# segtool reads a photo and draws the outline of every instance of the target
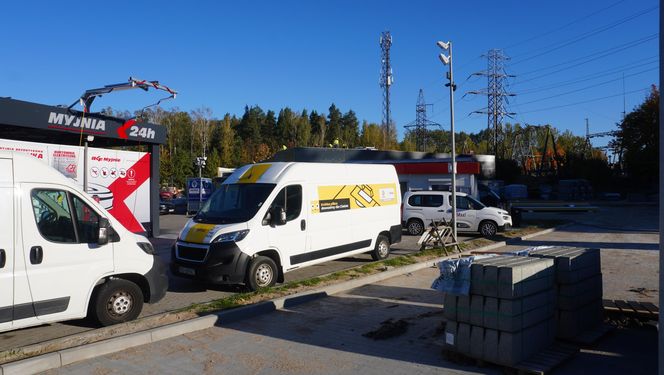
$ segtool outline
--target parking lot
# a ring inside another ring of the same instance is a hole
[[[158,303],[144,306],[141,317],[144,317],[184,308],[196,303],[203,303],[222,298],[244,290],[238,286],[216,286],[202,284],[192,280],[171,276],[168,294]],[[85,320],[70,321],[12,331],[0,334],[0,351],[8,350],[45,341],[91,330],[98,327],[93,323]],[[286,273],[286,282],[306,279],[335,272],[371,262],[371,256],[367,254],[362,254],[356,256],[323,263]],[[185,215],[162,215],[160,226],[162,230],[160,237],[151,240],[161,258],[166,262],[170,262],[170,249],[180,230],[188,219]],[[404,234],[401,242],[393,247],[393,255],[400,255],[418,252],[417,237]],[[462,241],[477,237],[477,235],[464,235],[459,237]]]
[[[516,250],[526,245],[532,246],[541,245],[596,246],[609,250],[603,256],[604,288],[605,296],[612,298],[647,300],[657,301],[658,296],[657,283],[658,268],[657,257],[657,206],[606,205],[595,213],[547,214],[524,214],[524,222],[548,219],[563,220],[574,223],[575,241],[568,238],[564,241],[545,242],[535,239],[508,247]],[[240,287],[203,285],[191,280],[171,276],[169,290],[165,298],[155,305],[145,305],[141,316],[144,317],[180,309],[195,303],[202,303],[228,296],[244,290]],[[0,350],[8,350],[57,338],[92,330],[98,327],[84,319],[0,333]],[[327,274],[371,262],[371,256],[364,254],[349,258],[345,258],[286,273],[286,281],[294,281]],[[183,215],[165,215],[161,217],[161,237],[152,240],[163,261],[169,261],[170,247],[187,218]],[[402,242],[393,247],[394,256],[418,251],[417,238],[403,234]],[[475,239],[478,235],[462,235],[459,240]]]

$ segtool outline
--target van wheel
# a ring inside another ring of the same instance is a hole
[[[479,228],[479,232],[485,237],[492,237],[496,235],[498,229],[497,224],[492,221],[488,221],[488,220],[480,223]]]
[[[94,307],[93,316],[102,326],[107,326],[132,320],[137,318],[142,310],[143,302],[143,294],[139,286],[132,282],[121,279],[114,279],[108,281],[100,286],[95,296],[92,307]]]
[[[383,235],[379,235],[377,239],[376,244],[374,249],[371,253],[372,259],[376,261],[381,260],[388,258],[390,251],[390,243],[387,237]]]
[[[246,284],[251,291],[255,291],[259,289],[273,286],[276,282],[278,275],[278,270],[275,262],[271,258],[264,256],[258,256],[251,261],[248,269]]]
[[[422,234],[424,230],[424,226],[422,221],[418,219],[410,219],[407,224],[407,230],[410,235],[420,235]]]

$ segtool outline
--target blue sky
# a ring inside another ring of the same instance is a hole
[[[3,37],[0,59],[0,95],[47,104],[71,104],[85,89],[122,82],[130,76],[159,81],[181,92],[177,99],[163,105],[188,110],[207,105],[217,118],[227,113],[241,115],[245,105],[260,105],[264,110],[286,107],[326,112],[332,102],[345,111],[352,108],[361,120],[380,123],[383,97],[378,83],[380,67],[379,32],[389,30],[394,38],[391,53],[395,83],[392,87],[392,113],[401,137],[404,125],[414,120],[418,90],[422,88],[428,103],[435,104],[429,118],[449,128],[449,98],[443,77],[446,69],[437,59],[436,39],[454,42],[457,130],[475,132],[486,127],[486,116],[468,114],[486,106],[486,98],[463,94],[486,86],[486,77],[467,78],[474,72],[486,69],[487,61],[480,56],[493,48],[502,48],[510,58],[506,72],[516,75],[507,90],[518,94],[511,99],[509,110],[518,114],[512,122],[536,124],[548,123],[581,135],[585,133],[585,118],[589,118],[592,132],[612,130],[623,114],[623,91],[628,112],[642,101],[650,84],[658,84],[658,2],[651,0],[562,1],[536,2],[514,1],[273,1],[123,2],[5,2],[0,27]],[[158,100],[162,93],[121,92],[99,99],[92,110],[108,106],[118,109],[135,110]]]

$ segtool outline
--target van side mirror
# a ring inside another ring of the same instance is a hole
[[[109,233],[111,229],[110,223],[108,219],[104,217],[100,217],[99,220],[99,230],[97,244],[100,245],[104,245],[108,243],[109,241]]]
[[[270,214],[271,218],[271,225],[276,226],[278,226],[286,224],[287,220],[286,216],[286,212],[284,208],[280,206],[274,206],[271,210]]]

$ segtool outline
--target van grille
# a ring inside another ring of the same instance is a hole
[[[207,254],[208,249],[204,248],[197,247],[193,247],[178,245],[177,248],[178,254],[178,258],[192,261],[196,261],[200,262],[204,260]]]

